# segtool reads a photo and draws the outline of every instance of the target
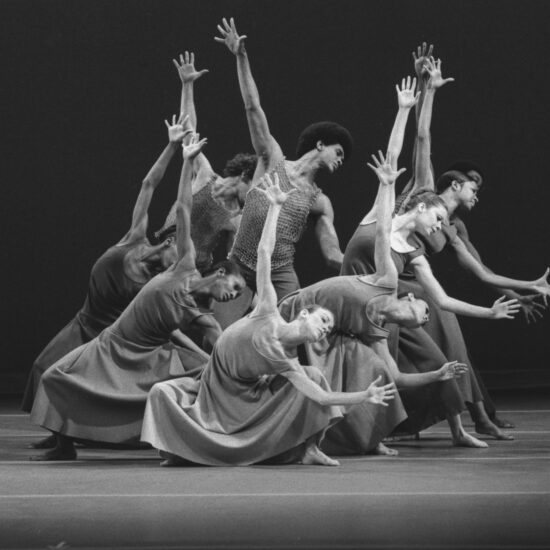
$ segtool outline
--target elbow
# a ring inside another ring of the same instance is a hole
[[[156,181],[148,175],[142,182],[142,190],[152,190],[154,189],[156,185]]]

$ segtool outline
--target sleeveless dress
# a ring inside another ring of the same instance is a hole
[[[189,292],[195,282],[202,278],[196,269],[177,276],[170,270],[155,277],[148,282],[115,322],[91,341],[77,348],[52,365],[42,377],[31,414],[31,421],[48,429],[74,438],[111,443],[132,443],[138,441],[148,391],[156,382],[185,375],[185,368],[177,350],[168,340],[171,332],[176,329],[186,330],[195,318],[208,313],[199,309]]]
[[[143,284],[130,279],[124,272],[124,259],[131,249],[142,244],[147,241],[141,241],[128,244],[111,246],[95,263],[91,271],[86,300],[80,311],[49,343],[40,354],[33,364],[27,383],[23,399],[22,409],[27,412],[31,410],[40,379],[43,373],[58,360],[71,351],[94,338],[115,321],[141,288]]]
[[[414,388],[399,389],[409,418],[395,429],[396,433],[415,433],[444,419],[449,415],[453,416],[463,411],[466,403],[478,399],[479,389],[474,375],[469,371],[460,378]],[[391,324],[388,345],[400,371],[407,374],[429,372],[439,369],[444,363],[453,360],[461,361],[460,357],[444,353],[425,329],[426,325],[415,328],[401,327],[396,324]],[[375,223],[360,226],[346,249],[342,270],[342,275],[365,268],[364,273],[375,273],[374,260]],[[409,266],[412,259],[425,253],[425,249],[421,242],[415,241],[411,245],[416,246],[414,251],[400,254],[392,249],[392,258],[400,275],[398,293],[413,292],[417,298],[426,299],[425,293],[420,284],[410,285],[403,282],[402,277],[409,273],[413,274],[413,268]],[[432,303],[426,300],[430,306],[430,319],[432,316]]]
[[[295,251],[295,246],[301,237],[306,227],[310,209],[321,193],[320,189],[314,184],[306,188],[297,188],[291,184],[285,165],[285,159],[282,159],[274,168],[271,174],[277,173],[282,191],[287,192],[291,190],[295,190],[281,208],[276,230],[276,241],[271,261],[271,269],[275,270],[293,263]],[[257,250],[269,206],[269,202],[265,196],[251,188],[247,194],[241,221],[230,256],[255,272],[257,261]]]
[[[369,301],[376,297],[393,294],[395,289],[371,284],[356,276],[338,276],[321,281],[289,295],[280,302],[279,309],[284,319],[290,321],[305,307],[315,304],[324,307],[333,313],[335,321],[334,329],[324,342],[305,345],[309,363],[321,369],[333,391],[363,391],[378,377],[382,376],[381,385],[392,381],[384,361],[369,347],[373,342],[386,339],[390,333],[367,316]],[[399,395],[386,407],[369,403],[361,403],[347,408],[344,419],[329,429],[322,443],[322,448],[330,454],[343,455],[365,453],[375,448],[379,442],[407,417]]]
[[[315,434],[320,437],[325,428],[341,416],[340,407],[322,406],[309,399],[286,380],[276,388],[269,385],[268,380],[274,376],[293,368],[284,356],[274,355],[270,342],[279,314],[275,312],[264,315],[249,315],[235,322],[224,331],[216,343],[209,362],[198,380],[187,377],[157,384],[150,391],[143,425],[142,440],[157,448],[196,463],[215,466],[242,466],[270,460],[276,462],[278,456],[286,462],[294,450]],[[327,390],[328,382],[316,372],[306,369],[306,374]]]

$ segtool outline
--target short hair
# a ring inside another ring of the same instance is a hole
[[[318,141],[322,141],[326,145],[340,144],[344,151],[344,160],[348,159],[351,155],[353,147],[353,139],[349,131],[342,126],[336,123],[328,121],[322,121],[307,126],[301,133],[298,139],[296,151],[297,158],[301,157],[306,153],[314,149]]]
[[[224,269],[226,275],[232,275],[237,276],[244,277],[241,267],[234,261],[228,259],[218,262],[210,267],[203,273],[203,278],[214,273],[219,269]]]
[[[410,197],[404,208],[404,211],[407,212],[415,208],[419,204],[424,203],[428,207],[433,207],[442,206],[447,208],[445,203],[442,198],[433,191],[425,188],[421,188],[410,196]]]
[[[468,181],[472,180],[463,172],[455,170],[451,170],[447,171],[440,175],[436,182],[435,186],[438,194],[442,193],[444,191],[449,188],[454,181],[456,181],[462,184]]]
[[[484,174],[480,167],[475,163],[471,161],[467,160],[460,160],[455,162],[448,167],[446,171],[458,171],[466,174],[471,171],[475,171],[479,173],[483,181],[485,178]]]
[[[235,177],[244,174],[244,177],[248,180],[252,180],[255,171],[257,160],[257,155],[246,153],[239,153],[231,159],[227,161],[223,171],[223,177]]]
[[[176,233],[176,228],[177,230],[176,224],[172,224],[161,229],[154,233],[154,235],[159,243],[165,240]]]
[[[312,303],[314,304],[308,304],[301,307],[297,313],[296,312],[295,318],[297,318],[300,312],[304,310],[311,314],[321,309],[324,309],[328,311],[334,316],[331,311],[327,308],[318,304]]]

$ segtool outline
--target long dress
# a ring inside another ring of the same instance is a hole
[[[381,385],[392,381],[384,362],[370,347],[373,342],[386,339],[390,333],[387,329],[380,326],[368,316],[367,309],[371,300],[376,297],[393,294],[394,289],[371,284],[356,276],[340,276],[324,280],[289,295],[280,302],[279,309],[283,318],[290,322],[303,308],[315,304],[324,307],[333,313],[335,322],[333,331],[323,343],[305,345],[308,361],[322,370],[333,391],[364,391],[380,374],[382,378]],[[329,429],[322,443],[323,450],[335,455],[360,454],[373,450],[389,433],[407,417],[399,396],[386,407],[368,403],[353,405],[347,409],[344,419]]]
[[[208,313],[199,308],[189,292],[200,276],[197,270],[191,270],[177,276],[173,270],[168,270],[149,281],[116,321],[92,340],[69,353],[54,364],[42,376],[31,415],[31,421],[48,429],[74,438],[111,443],[133,443],[138,442],[148,390],[157,382],[181,376],[187,372],[178,351],[169,341],[170,333],[176,329],[186,330],[197,317]]]
[[[27,412],[31,410],[40,379],[44,372],[58,360],[74,349],[98,336],[103,330],[114,322],[142,287],[142,283],[133,280],[126,275],[124,269],[124,259],[131,250],[146,243],[146,240],[127,244],[112,246],[97,260],[92,268],[90,276],[87,295],[83,306],[73,319],[53,338],[40,354],[33,364],[27,383],[22,404],[22,409]]]
[[[400,390],[409,418],[396,429],[397,433],[417,432],[451,416],[458,414],[464,410],[466,404],[482,398],[474,373],[469,371],[460,378],[420,387]],[[390,350],[398,365],[399,370],[407,374],[430,372],[438,369],[446,362],[453,360],[463,361],[463,356],[448,348],[446,354],[432,338],[426,326],[415,328],[401,327],[393,324],[389,325],[391,332],[389,343]],[[346,249],[341,274],[360,273],[374,273],[374,251],[376,223],[359,226]],[[392,258],[400,275],[398,293],[413,292],[416,297],[426,299],[425,292],[419,283],[409,284],[409,279],[403,280],[403,274],[412,273],[410,262],[413,258],[426,253],[422,243],[415,241],[416,247],[413,252],[399,253],[392,249]],[[432,303],[427,300],[430,306],[430,319],[432,316]]]
[[[284,457],[286,462],[292,452],[309,438],[317,435],[319,439],[326,427],[341,417],[340,407],[322,406],[306,397],[284,378],[283,384],[269,385],[269,379],[293,368],[284,354],[278,355],[271,344],[274,326],[280,316],[275,312],[264,315],[249,315],[235,322],[224,331],[216,343],[209,362],[198,380],[186,377],[157,384],[150,391],[143,425],[142,440],[162,451],[169,452],[192,462],[213,466],[246,465]],[[306,374],[327,390],[328,382],[310,369]]]

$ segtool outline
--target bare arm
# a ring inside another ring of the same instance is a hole
[[[416,387],[425,385],[431,383],[450,379],[458,377],[468,370],[467,365],[453,361],[446,363],[438,370],[424,373],[402,373],[398,368],[394,360],[389,351],[386,339],[371,343],[372,350],[384,361],[387,366],[391,376],[398,388]]]
[[[411,261],[416,276],[432,301],[440,308],[461,315],[491,319],[512,318],[520,310],[516,300],[504,302],[502,297],[496,301],[491,308],[477,306],[449,297],[434,276],[429,264],[424,256],[418,256]]]
[[[199,329],[203,337],[203,345],[205,350],[209,353],[211,352],[217,340],[222,333],[222,329],[216,319],[210,313],[205,315],[202,315],[194,319],[193,325]]]
[[[277,311],[277,296],[271,280],[271,257],[275,246],[276,236],[277,222],[282,206],[290,193],[285,193],[280,189],[278,176],[275,172],[273,181],[267,173],[264,177],[264,189],[257,187],[251,192],[259,192],[264,194],[270,204],[258,246],[256,273],[256,283],[258,300],[254,312],[260,314]]]
[[[321,251],[321,253],[327,264],[331,268],[339,271],[342,265],[343,255],[340,248],[339,241],[334,224],[334,213],[332,205],[328,197],[321,193],[312,207],[310,213],[315,220],[315,232]]]
[[[222,37],[216,37],[215,40],[221,43],[225,43],[229,50],[236,56],[237,64],[237,70],[240,88],[244,104],[252,142],[255,152],[263,162],[265,170],[283,159],[283,154],[279,145],[270,133],[267,118],[260,104],[260,99],[258,90],[252,75],[250,66],[244,43],[245,35],[239,36],[232,18],[229,23],[224,17],[222,26],[218,24],[218,29]]]
[[[144,179],[133,211],[131,227],[121,242],[129,242],[145,238],[148,226],[148,211],[154,191],[162,180],[168,166],[179,146],[186,132],[183,126],[184,120],[181,116],[177,121],[174,115],[171,122],[165,121],[168,131],[169,142],[161,154]]]

